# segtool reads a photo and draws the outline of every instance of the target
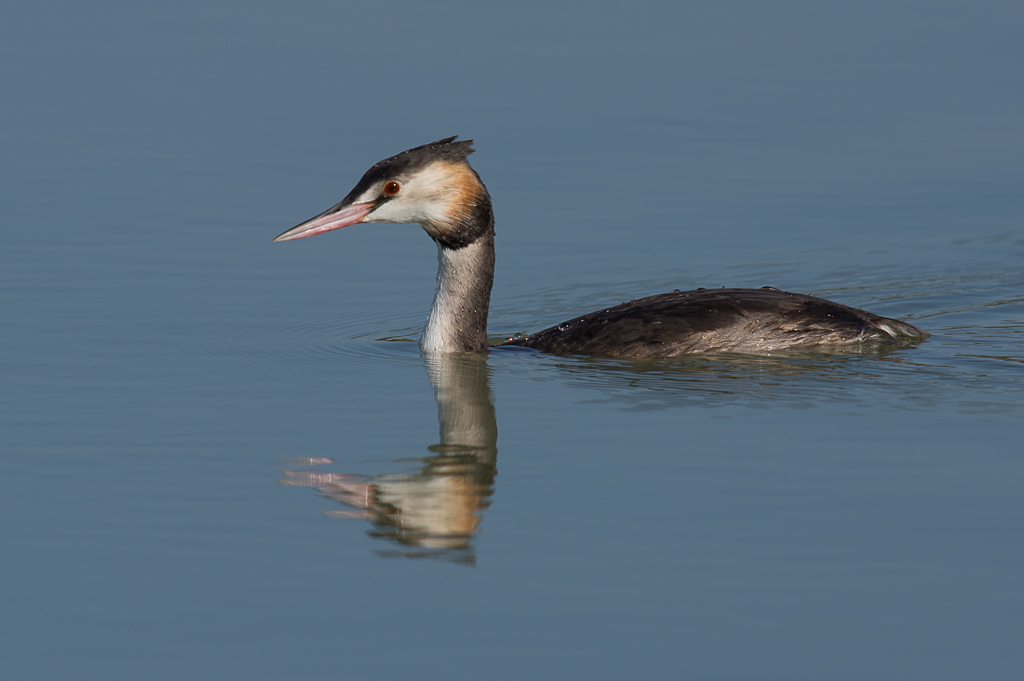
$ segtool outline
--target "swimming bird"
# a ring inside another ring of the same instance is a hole
[[[561,355],[577,354],[638,359],[724,352],[763,354],[778,350],[920,340],[928,335],[913,325],[812,296],[767,287],[677,290],[631,301],[578,317],[533,334],[511,337],[501,345],[525,347]],[[490,194],[466,158],[474,152],[472,139],[457,141],[457,135],[410,149],[374,164],[342,201],[274,238],[274,242],[306,238],[359,223],[418,223],[437,244],[438,266],[434,300],[419,343],[425,352],[482,352],[488,349],[487,322],[495,265],[494,218]]]

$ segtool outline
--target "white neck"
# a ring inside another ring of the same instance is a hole
[[[473,242],[463,248],[451,249],[438,243],[438,269],[434,301],[420,341],[421,349],[430,352],[481,352],[487,348],[486,327],[494,268],[494,235],[492,229]]]

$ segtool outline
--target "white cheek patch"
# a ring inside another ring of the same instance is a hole
[[[405,223],[418,223],[425,227],[443,228],[460,217],[467,190],[472,191],[476,188],[467,183],[466,170],[454,164],[444,163],[435,163],[402,181],[402,188],[399,194],[371,213],[364,222]],[[367,191],[358,201],[370,202],[380,196],[380,189]]]
[[[414,214],[405,206],[398,205],[395,200],[393,200],[384,204],[372,212],[364,221],[366,222],[389,223],[409,223],[417,221]]]

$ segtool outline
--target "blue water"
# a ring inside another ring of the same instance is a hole
[[[0,576],[0,654],[5,679],[551,678],[1016,679],[1024,662],[1024,190],[1023,10],[1009,3],[722,4],[703,8],[654,3],[564,6],[248,4],[60,3],[0,10],[2,195],[0,265]],[[362,226],[296,243],[271,244],[274,235],[340,200],[373,161],[453,133],[477,140],[473,162],[494,197],[499,257],[489,330],[496,340],[639,296],[679,288],[774,285],[910,320],[933,335],[917,347],[859,353],[701,357],[640,363],[498,351],[476,360],[423,358],[415,342],[432,297],[436,249],[418,226]]]

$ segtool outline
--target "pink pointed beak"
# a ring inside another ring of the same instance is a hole
[[[294,240],[313,236],[359,223],[376,207],[374,204],[358,203],[338,210],[336,206],[315,217],[300,224],[286,231],[275,238],[273,242]]]

